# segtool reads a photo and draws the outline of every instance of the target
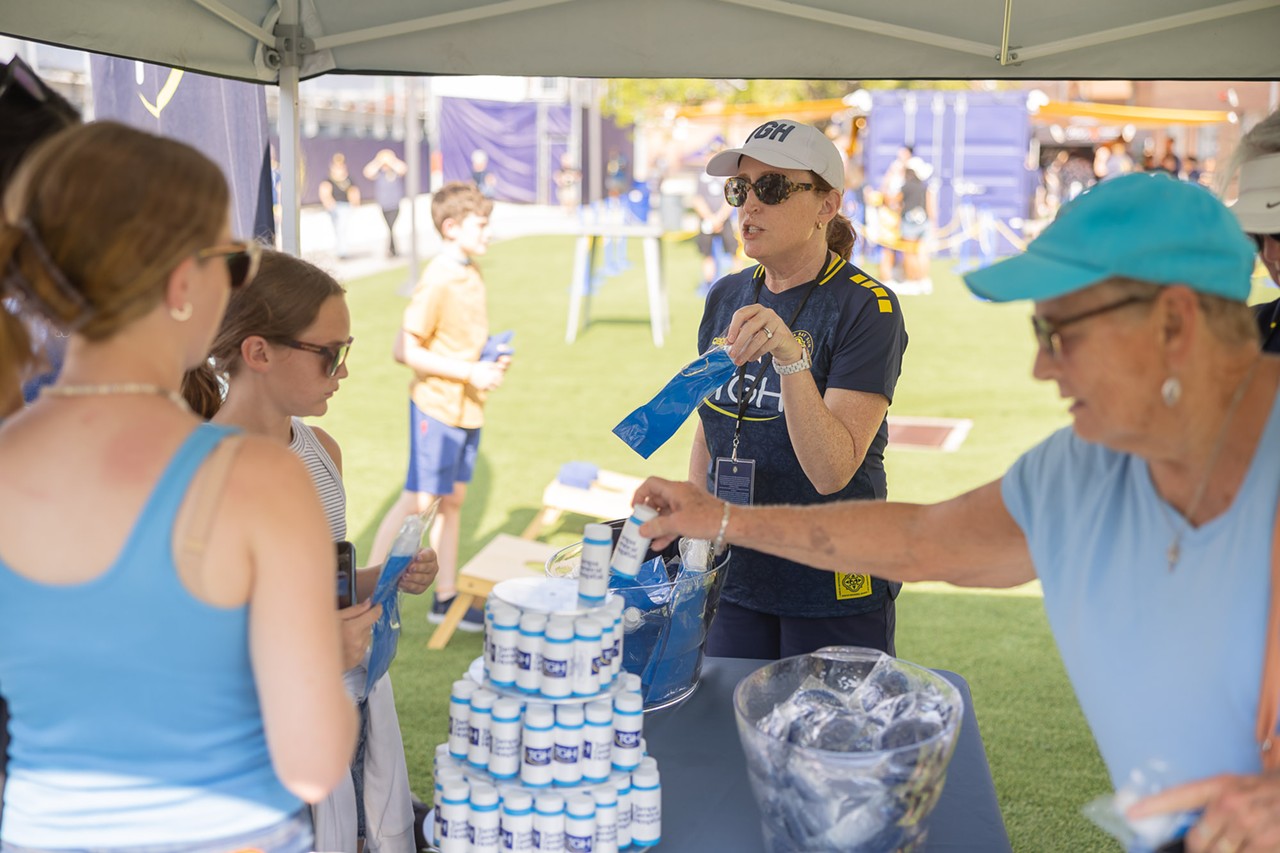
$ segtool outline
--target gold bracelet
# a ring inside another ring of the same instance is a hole
[[[725,549],[725,538],[730,518],[731,508],[731,503],[727,501],[723,501],[723,512],[719,530],[713,544],[713,553],[716,555],[722,554]]]

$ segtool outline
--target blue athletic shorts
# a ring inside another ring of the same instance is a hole
[[[467,429],[448,425],[425,414],[411,400],[410,405],[410,458],[405,487],[405,491],[435,495],[451,495],[456,483],[467,483],[471,481],[478,452],[481,428]]]

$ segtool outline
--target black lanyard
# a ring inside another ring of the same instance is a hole
[[[760,370],[750,388],[744,389],[745,374],[747,365],[745,363],[739,368],[738,375],[739,402],[732,445],[731,459],[738,462],[737,452],[739,445],[742,424],[750,398],[760,384],[771,362],[772,354],[766,354],[760,361]],[[820,270],[819,277],[814,279],[786,326],[792,330],[798,318],[818,284],[822,275]],[[763,283],[763,275],[755,281],[756,287],[752,304],[758,303]]]
[[[1273,337],[1275,337],[1280,326],[1280,300],[1276,300],[1270,312],[1270,328],[1263,331],[1262,344],[1264,351],[1271,351],[1267,349]]]

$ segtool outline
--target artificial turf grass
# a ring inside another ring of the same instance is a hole
[[[672,325],[665,348],[652,347],[641,264],[606,282],[591,301],[592,322],[571,346],[564,342],[573,243],[566,237],[536,237],[495,244],[481,264],[488,287],[491,329],[515,329],[515,361],[504,385],[490,399],[477,470],[463,515],[460,564],[499,531],[518,535],[540,506],[542,490],[565,461],[586,460],[623,473],[685,477],[692,428],[687,426],[649,460],[641,460],[608,432],[626,413],[649,398],[694,352],[702,301],[696,297],[699,257],[690,244],[668,246],[666,268]],[[907,660],[958,672],[969,681],[1007,827],[1016,851],[1115,849],[1079,813],[1079,806],[1109,786],[1050,637],[1039,599],[973,591],[950,593],[908,586],[898,607],[898,652]],[[943,261],[934,263],[935,294],[901,299],[910,340],[891,413],[972,418],[975,426],[958,453],[889,449],[886,460],[891,498],[920,502],[943,499],[998,477],[1021,452],[1067,422],[1052,387],[1029,378],[1034,345],[1026,325],[1027,306],[990,306],[974,301]],[[405,469],[408,373],[388,355],[406,299],[397,294],[407,275],[402,269],[347,283],[356,343],[348,362],[351,374],[321,423],[343,446],[351,535],[366,556],[381,515],[399,493]],[[458,632],[442,651],[426,651],[428,596],[404,598],[402,639],[393,674],[413,791],[430,801],[432,755],[446,735],[449,686],[481,652],[481,636]],[[559,545],[577,540],[587,519],[568,515],[542,538]]]

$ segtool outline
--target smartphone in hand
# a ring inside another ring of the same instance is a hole
[[[337,606],[339,610],[356,604],[356,555],[354,545],[346,541],[335,542],[337,550]]]

